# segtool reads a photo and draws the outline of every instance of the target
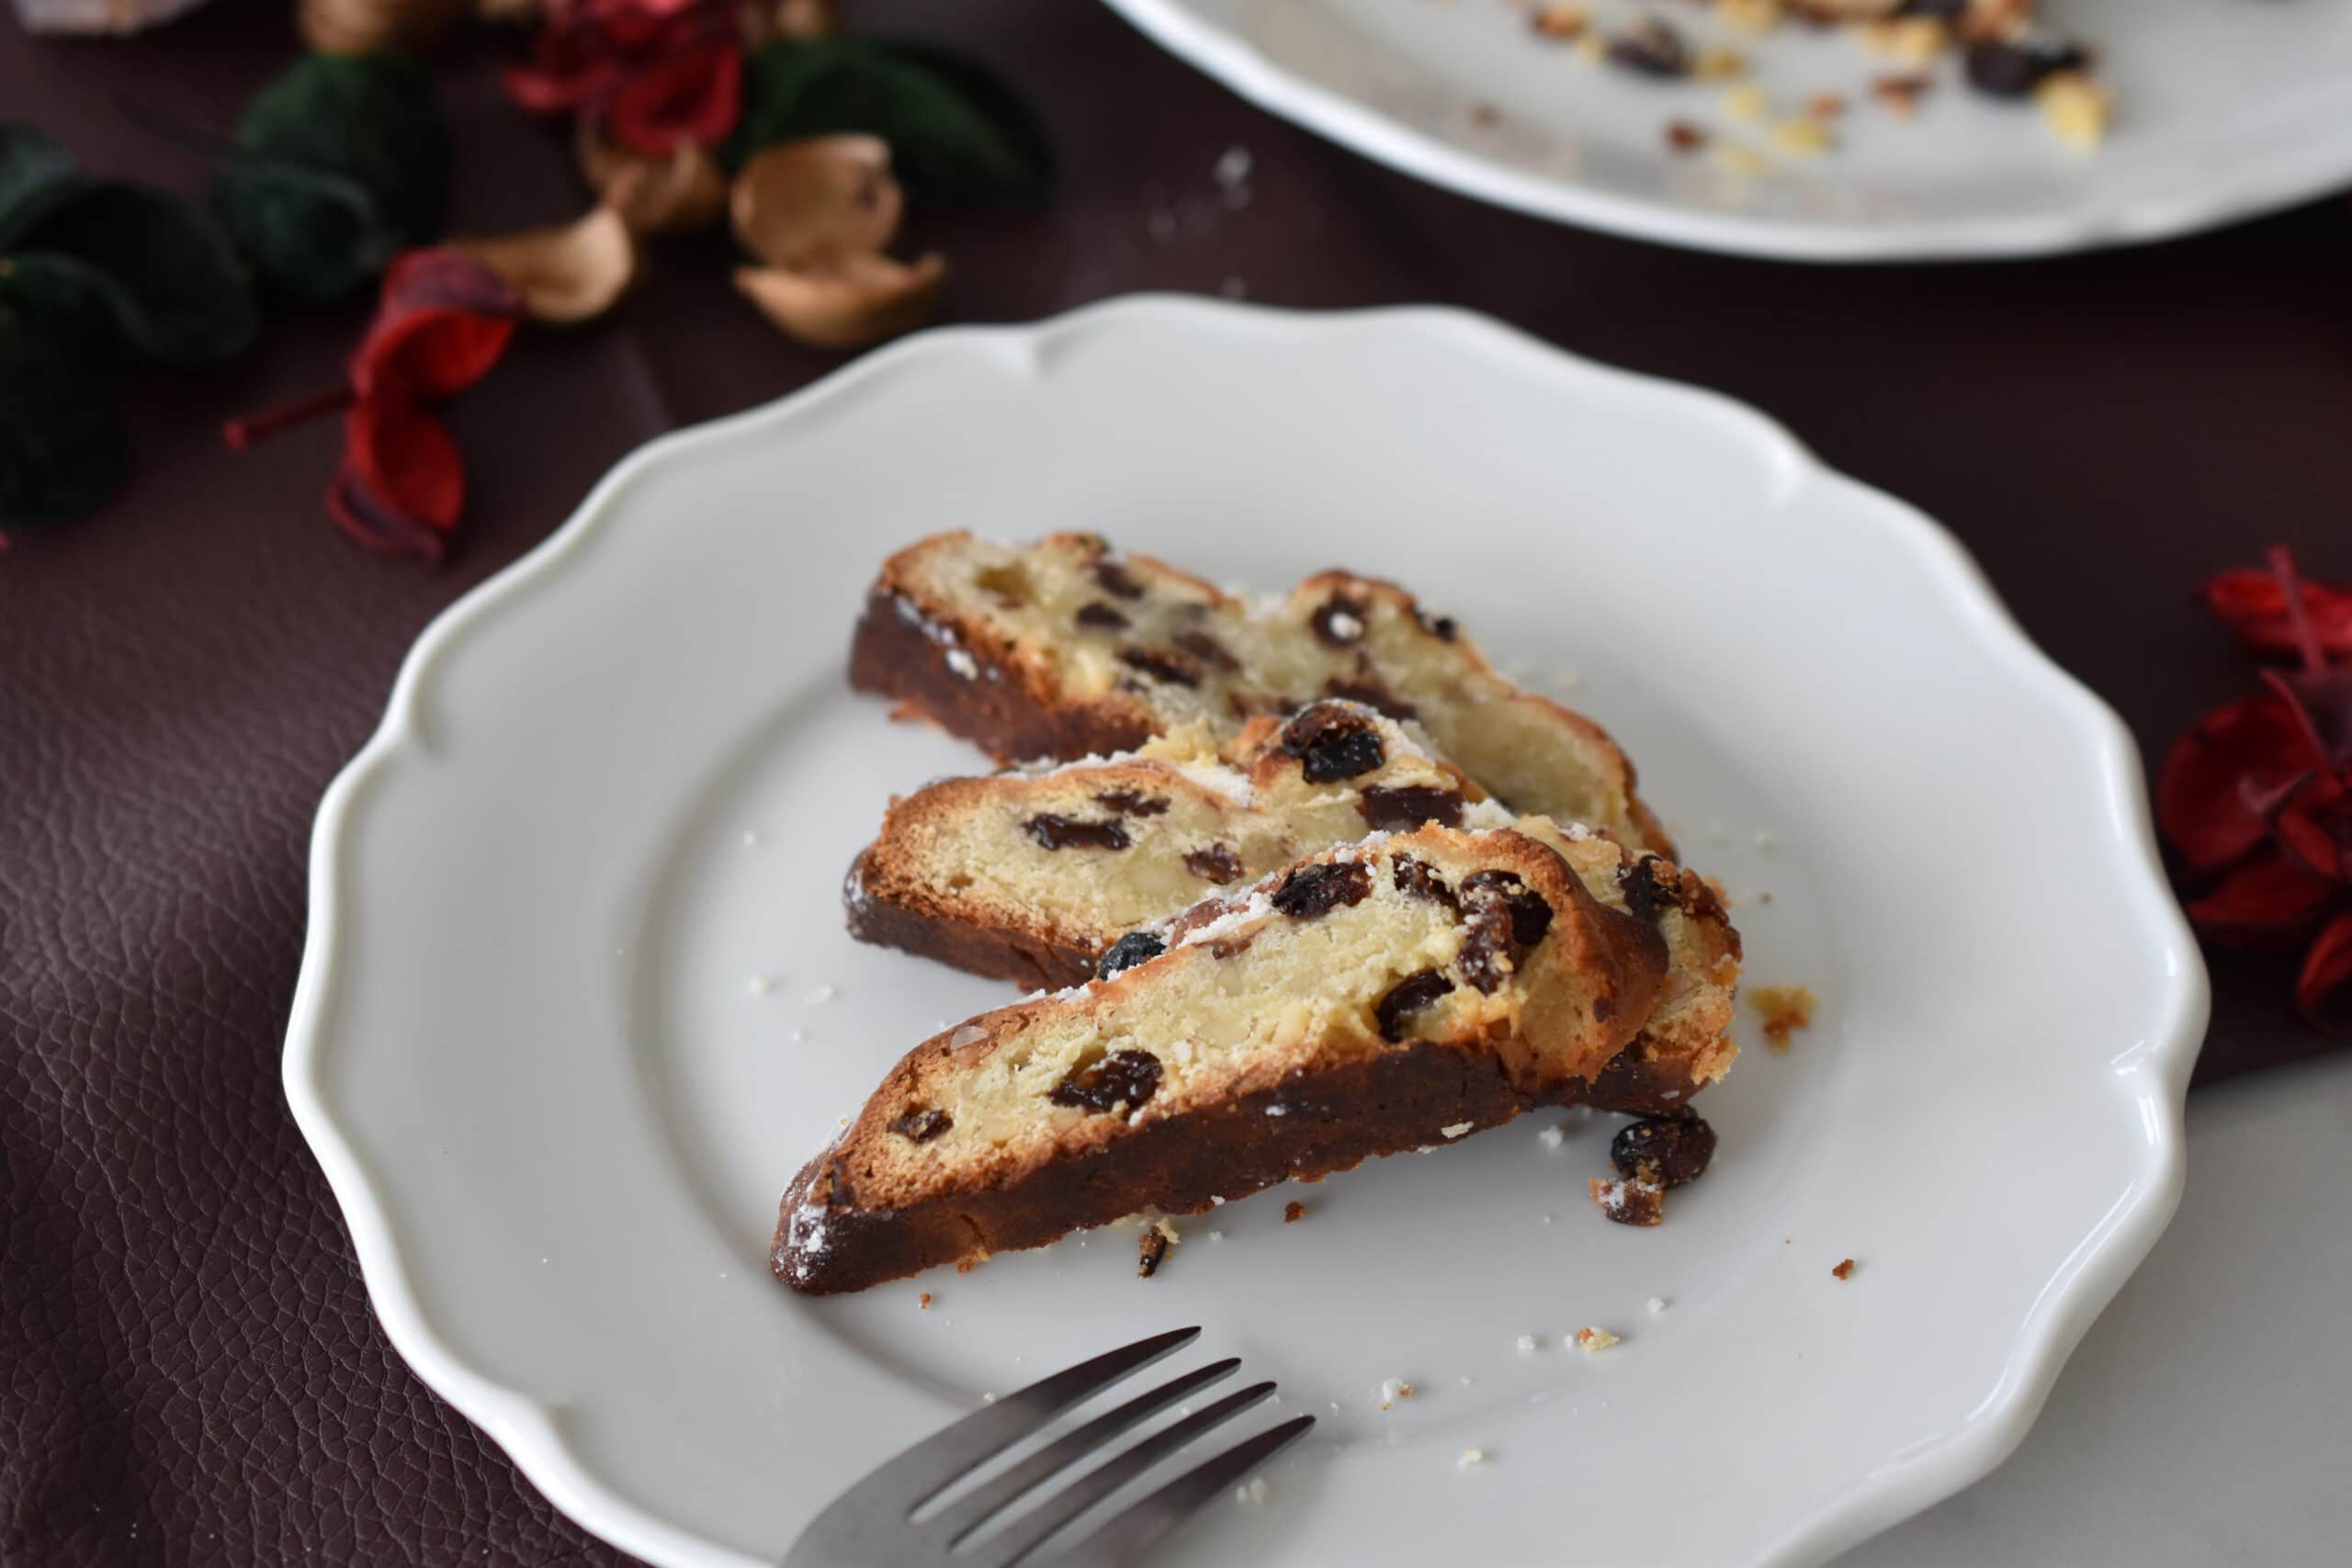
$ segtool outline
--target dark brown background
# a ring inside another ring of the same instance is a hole
[[[426,1392],[390,1350],[369,1311],[339,1216],[282,1103],[277,1056],[303,934],[305,838],[322,787],[373,725],[404,649],[433,613],[547,534],[615,458],[659,431],[774,398],[833,365],[761,327],[725,284],[725,243],[667,244],[647,286],[605,322],[528,338],[455,412],[474,489],[462,554],[438,576],[364,556],[324,524],[318,504],[336,438],[330,424],[232,458],[214,435],[223,417],[332,381],[364,310],[281,313],[258,355],[226,373],[139,390],[140,472],[106,515],[62,533],[19,536],[0,560],[0,1122],[6,1227],[0,1259],[0,1558],[9,1562],[611,1562],[522,1482],[492,1444]],[[1067,151],[1068,189],[1046,213],[915,214],[910,239],[952,258],[951,320],[1024,320],[1134,288],[1211,291],[1238,277],[1254,299],[1317,308],[1435,299],[1476,307],[1589,355],[1723,389],[1781,417],[1835,465],[1916,502],[1962,536],[2041,645],[2118,706],[2152,755],[2202,707],[2245,686],[2249,670],[2188,599],[2201,575],[2290,540],[2316,572],[2352,577],[2352,209],[2341,199],[2216,235],[2151,249],[2022,265],[1847,270],[1708,258],[1586,234],[1489,209],[1395,175],[1254,110],[1078,0],[857,8],[860,25],[951,36],[997,61],[1035,92]],[[296,48],[283,6],[227,1],[131,44],[34,43],[0,20],[0,114],[42,123],[94,166],[194,187],[198,163],[129,126],[115,94],[219,126]],[[582,201],[560,138],[507,107],[480,49],[447,62],[444,96],[461,155],[458,225],[480,232],[570,215]],[[2222,958],[2203,1081],[2324,1049],[2293,1017],[2280,960]],[[1220,209],[1211,168],[1236,143],[1256,157],[1250,205]]]

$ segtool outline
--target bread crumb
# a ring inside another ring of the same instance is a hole
[[[1286,1202],[1283,1213],[1283,1223],[1290,1224],[1298,1222],[1306,1216],[1306,1209],[1305,1204],[1297,1200]]]
[[[934,1298],[931,1292],[922,1292],[919,1298],[919,1308],[925,1310],[929,1309],[933,1303]]]
[[[1147,1279],[1153,1277],[1163,1262],[1170,1249],[1170,1236],[1158,1226],[1145,1228],[1139,1237],[1138,1249],[1137,1277]]]
[[[1516,1349],[1520,1354],[1524,1355],[1535,1353],[1542,1348],[1542,1342],[1539,1337],[1531,1334],[1522,1334],[1516,1339]]]
[[[1664,1297],[1653,1296],[1645,1303],[1645,1310],[1651,1316],[1657,1316],[1668,1310],[1669,1303]]]
[[[1729,175],[1747,178],[1761,177],[1771,173],[1772,164],[1765,155],[1752,148],[1735,142],[1719,142],[1714,150],[1714,161],[1718,168]]]
[[[1848,101],[1842,95],[1830,92],[1816,93],[1806,103],[1805,113],[1815,119],[1833,119],[1844,115],[1848,107]]]
[[[1608,51],[1606,41],[1599,32],[1589,31],[1577,39],[1574,46],[1574,51],[1577,60],[1588,64],[1598,64],[1606,61]]]
[[[1443,1126],[1440,1129],[1442,1135],[1449,1140],[1459,1138],[1474,1129],[1476,1122],[1465,1121]]]
[[[1923,74],[1884,75],[1873,80],[1870,86],[1871,96],[1885,109],[1902,118],[1912,118],[1917,113],[1918,101],[1933,85],[1931,78]]]
[[[2034,90],[2034,98],[2049,128],[2071,148],[2086,151],[2097,147],[2104,137],[2109,115],[2110,101],[2105,89],[2081,72],[2062,71],[2046,77]]]
[[[1736,51],[1719,46],[1705,46],[1698,51],[1693,61],[1690,74],[1699,81],[1729,81],[1744,76],[1747,69],[1747,61]]]
[[[1851,1278],[1856,1266],[1855,1258],[1848,1258],[1832,1268],[1831,1274],[1839,1280],[1846,1280]]]
[[[820,1005],[831,1001],[837,993],[835,987],[830,985],[823,985],[816,987],[808,995],[807,1001],[813,1005]]]
[[[1566,1135],[1563,1128],[1555,1124],[1541,1128],[1537,1134],[1538,1141],[1547,1152],[1556,1152],[1563,1146]]]
[[[752,996],[765,996],[774,989],[774,982],[766,974],[753,974],[747,983],[747,989]]]
[[[1772,141],[1780,150],[1796,156],[1808,157],[1821,156],[1832,150],[1834,143],[1827,130],[1819,119],[1807,116],[1781,121],[1772,127],[1770,133]]]
[[[1718,19],[1729,28],[1753,34],[1768,33],[1777,28],[1783,19],[1784,11],[1782,0],[1715,0],[1713,10]]]
[[[1377,1392],[1378,1406],[1384,1411],[1389,1410],[1394,1403],[1412,1398],[1417,1391],[1411,1382],[1391,1377],[1382,1383]]]
[[[1620,1337],[1608,1329],[1598,1326],[1587,1326],[1577,1331],[1575,1341],[1579,1348],[1589,1352],[1597,1352],[1608,1349],[1621,1343]]]
[[[1774,1052],[1787,1051],[1792,1032],[1809,1027],[1815,1015],[1815,998],[1809,987],[1801,984],[1756,987],[1747,993],[1750,1005],[1761,1018],[1768,1043]]]
[[[1640,1179],[1611,1180],[1595,1178],[1589,1179],[1589,1190],[1592,1201],[1608,1219],[1622,1224],[1653,1227],[1663,1223],[1666,1188],[1659,1183]]]
[[[1464,1448],[1457,1461],[1456,1469],[1464,1472],[1486,1463],[1487,1456],[1484,1450],[1475,1444]]]
[[[974,1271],[979,1265],[980,1259],[967,1258],[959,1261],[956,1265],[956,1271],[961,1274],[968,1274]]]
[[[1668,122],[1665,129],[1665,138],[1669,150],[1683,153],[1694,152],[1703,148],[1711,139],[1703,128],[1690,121],[1677,119]]]
[[[1723,95],[1720,107],[1727,116],[1737,121],[1752,123],[1762,119],[1770,108],[1770,97],[1760,86],[1747,85],[1733,88]]]
[[[1942,19],[1931,17],[1909,17],[1868,22],[1861,30],[1862,42],[1872,51],[1907,66],[1926,66],[1934,61],[1950,43],[1950,33]]]

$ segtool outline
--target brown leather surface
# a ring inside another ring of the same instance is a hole
[[[277,1055],[303,933],[305,838],[321,788],[375,722],[401,654],[432,614],[554,527],[613,459],[661,429],[745,407],[800,385],[834,363],[761,329],[725,284],[725,244],[665,245],[649,286],[605,323],[530,337],[455,411],[474,492],[458,560],[437,576],[362,556],[319,513],[335,434],[324,425],[232,459],[214,438],[221,419],[332,380],[363,310],[281,312],[260,355],[231,372],[140,390],[138,478],[106,516],[0,555],[0,1562],[611,1562],[521,1481],[491,1442],[426,1393],[390,1350],[368,1309],[339,1217],[283,1106]],[[1284,305],[1462,302],[1600,358],[1718,387],[1782,417],[1832,463],[1919,503],[1965,539],[2030,633],[2159,748],[2201,707],[2246,685],[2245,665],[2188,601],[2201,574],[2287,539],[2320,571],[2352,577],[2352,207],[2339,199],[2220,235],[2120,254],[2001,266],[1823,270],[1689,255],[1534,222],[1416,185],[1264,116],[1077,0],[1002,0],[991,5],[857,6],[874,25],[961,37],[1035,87],[1069,154],[1069,189],[1047,213],[914,214],[909,241],[950,254],[952,318],[1018,321],[1130,288],[1216,291],[1229,277]],[[225,1],[133,43],[29,43],[0,9],[0,114],[46,124],[95,165],[192,187],[199,164],[127,122],[115,94],[218,126],[294,48],[285,5]],[[560,134],[521,120],[475,57],[443,77],[458,146],[460,222],[483,231],[565,216],[579,201]],[[2278,959],[2221,959],[2206,1079],[2328,1049],[2294,1018]],[[1237,143],[1256,158],[1248,206],[1222,207],[1210,170]]]

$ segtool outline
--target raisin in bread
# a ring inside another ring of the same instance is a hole
[[[1602,730],[1585,716],[1502,679],[1451,619],[1429,615],[1398,586],[1335,571],[1306,579],[1287,597],[1252,604],[1146,556],[1119,557],[1094,535],[1061,534],[1020,548],[955,532],[924,540],[889,558],[871,592],[853,641],[850,675],[855,687],[890,696],[1007,761],[1034,758],[1069,759],[1131,749],[1176,726],[1201,722],[1222,743],[1261,715],[1286,715],[1319,695],[1350,697],[1422,726],[1438,748],[1516,811],[1590,823],[1634,848],[1671,854],[1664,829],[1635,795],[1633,765]]]
[[[1033,986],[1061,987],[1093,976],[1125,937],[1114,964],[1162,941],[1153,930],[1217,886],[1255,879],[1299,857],[1378,830],[1514,825],[1555,848],[1598,900],[1657,925],[1667,945],[1668,964],[1657,1009],[1634,1047],[1652,1107],[1667,1089],[1690,1093],[1721,1077],[1737,1052],[1728,1038],[1741,945],[1716,893],[1697,874],[1575,826],[1512,817],[1451,764],[1420,745],[1409,728],[1350,701],[1325,698],[1285,721],[1260,720],[1238,739],[1232,766],[1222,762],[1198,725],[1177,729],[1132,753],[1036,772],[943,781],[893,802],[877,838],[854,862],[844,888],[849,928],[858,938]]]
[[[793,1288],[816,1294],[857,1290],[934,1266],[1034,1246],[1138,1212],[1194,1213],[1277,1182],[1350,1168],[1369,1156],[1436,1145],[1576,1092],[1615,1059],[1649,1015],[1664,968],[1664,946],[1653,927],[1597,901],[1554,848],[1515,829],[1471,831],[1433,827],[1331,850],[1196,907],[1168,928],[1168,951],[1103,979],[984,1014],[917,1045],[890,1073],[851,1126],[800,1172],[783,1201],[772,1264]]]

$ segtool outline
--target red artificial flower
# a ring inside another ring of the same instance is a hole
[[[300,420],[343,408],[345,451],[325,499],[330,519],[363,545],[384,553],[415,555],[438,564],[463,508],[463,457],[447,428],[429,407],[474,383],[497,362],[520,321],[524,304],[515,291],[476,259],[450,249],[405,252],[386,271],[378,311],[347,363],[346,385],[227,425],[223,439],[238,451]]]
[[[2245,569],[2222,573],[2207,581],[2201,592],[2211,610],[2252,650],[2267,656],[2292,657],[2301,651],[2290,613],[2288,597],[2276,572]],[[2322,650],[2331,658],[2352,657],[2352,585],[2337,586],[2305,581],[2301,584],[2302,605]]]
[[[736,6],[728,0],[557,0],[547,7],[530,62],[509,67],[503,75],[507,93],[518,105],[535,113],[580,112],[598,118],[616,143],[643,156],[667,156],[684,141],[713,148],[733,130],[741,111],[743,50]]]
[[[2352,592],[2301,582],[2289,551],[2272,550],[2267,572],[2227,572],[2206,585],[2207,602],[2250,648],[2295,656],[2297,669],[2263,671],[2264,691],[2209,713],[2172,747],[2158,779],[2155,802],[2158,827],[2193,869],[2220,878],[2186,907],[2191,920],[2211,940],[2236,945],[2301,940],[2314,930],[2297,980],[2296,997],[2308,1016],[2325,1028],[2352,1019],[2339,993],[2352,996],[2352,663],[2334,662],[2352,652]]]

